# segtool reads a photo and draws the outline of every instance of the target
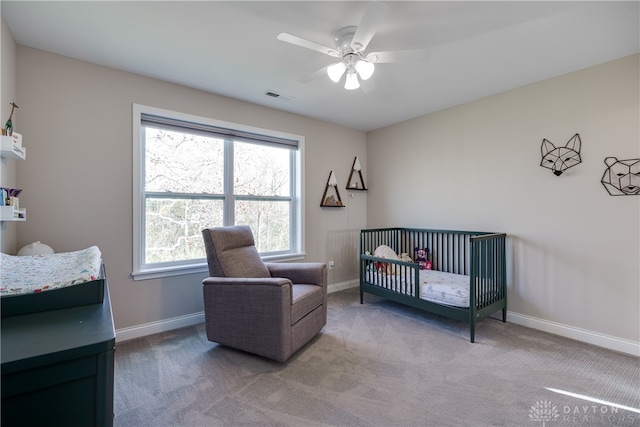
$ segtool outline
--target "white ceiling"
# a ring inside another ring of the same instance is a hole
[[[404,50],[428,48],[432,52],[427,62],[377,65],[374,75],[359,90],[349,91],[324,76],[302,84],[298,79],[336,61],[331,57],[276,40],[281,31],[333,47],[333,32],[343,27],[359,24],[368,2],[315,1],[105,1],[42,2],[1,0],[1,12],[18,44],[199,89],[206,91],[367,131],[639,52],[639,1],[613,2],[580,2],[388,1],[389,13],[370,44],[368,51]],[[279,99],[269,98],[264,93],[268,90],[283,94]]]

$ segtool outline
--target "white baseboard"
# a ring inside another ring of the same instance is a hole
[[[116,330],[116,342],[121,342],[144,337],[155,334],[198,324],[204,322],[204,311],[186,315],[144,324]],[[357,280],[350,280],[352,281],[331,284],[327,288],[328,293],[341,291],[345,289],[354,288],[359,285]]]
[[[350,281],[336,283],[328,285],[327,292],[330,293],[352,288],[360,286],[359,285],[359,280],[352,280]]]
[[[562,324],[512,312],[507,312],[507,321],[520,325],[584,342],[616,351],[640,357],[640,343],[590,331],[583,329]]]
[[[512,312],[507,312],[507,321],[516,324],[584,342],[635,356],[640,358],[640,343],[590,331],[583,329]],[[193,325],[204,322],[204,311],[191,314],[154,322],[116,330],[116,342],[121,342],[154,334]],[[353,280],[328,285],[328,293],[335,292],[360,286],[358,280]]]
[[[150,335],[197,324],[204,322],[204,312],[199,312],[191,314],[172,318],[149,323],[120,329],[116,330],[116,342],[121,342]]]
[[[193,325],[204,322],[204,312],[200,312],[191,314],[139,325],[116,330],[116,342],[121,342],[150,335]],[[327,291],[329,293],[335,292],[359,286],[358,280],[353,280],[329,285]]]

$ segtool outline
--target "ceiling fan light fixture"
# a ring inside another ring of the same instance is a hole
[[[346,65],[342,62],[338,62],[327,67],[327,73],[329,77],[332,81],[336,83],[339,82],[342,76],[346,70]]]
[[[358,60],[355,65],[355,69],[363,80],[368,80],[373,74],[375,67],[375,65],[371,62],[366,61],[362,60]]]
[[[347,73],[344,89],[351,90],[358,89],[360,86],[355,70],[349,70]]]

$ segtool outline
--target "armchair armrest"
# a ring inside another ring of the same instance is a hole
[[[281,318],[286,315],[292,299],[292,282],[285,278],[243,278],[209,277],[202,280],[205,303],[210,307],[214,307],[218,313],[226,312],[230,317],[241,312],[244,318],[265,315],[265,310],[280,314]]]
[[[244,320],[257,319],[265,316],[275,318],[283,319],[288,316],[292,297],[292,282],[285,278],[242,278],[208,277],[203,280],[203,295],[206,304],[214,315],[231,318],[240,315]]]
[[[326,264],[322,263],[265,263],[269,271],[273,278],[284,278],[288,279],[295,284],[314,284],[326,287],[327,285],[327,271]]]
[[[235,348],[279,360],[290,346],[290,339],[287,334],[290,334],[292,287],[291,281],[285,278],[241,278],[209,277],[202,280],[207,338],[212,341]]]

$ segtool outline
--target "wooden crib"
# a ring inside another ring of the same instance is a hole
[[[470,342],[475,342],[475,322],[502,309],[502,321],[506,322],[507,301],[505,247],[506,234],[501,233],[400,228],[361,229],[360,236],[360,302],[363,303],[365,291],[399,303],[468,323],[470,330]],[[415,261],[415,248],[427,248],[431,270],[421,269]],[[391,247],[399,259],[378,257],[373,254],[382,244]]]

